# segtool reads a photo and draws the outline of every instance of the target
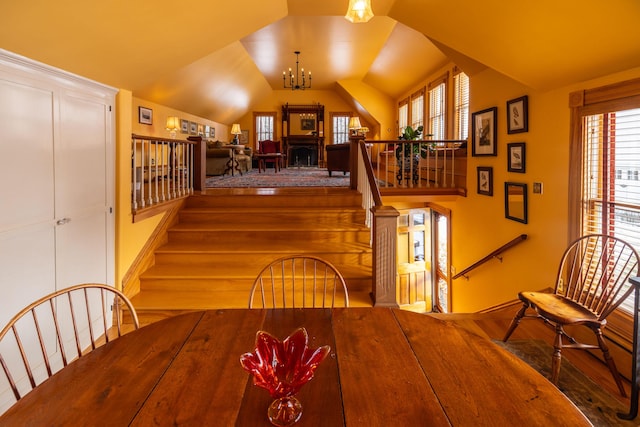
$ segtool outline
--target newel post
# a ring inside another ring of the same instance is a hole
[[[390,206],[383,206],[377,207],[373,206],[371,210],[373,214],[373,283],[372,296],[375,307],[399,307],[397,300],[397,286],[396,279],[397,275],[396,266],[397,230],[397,220],[399,213],[396,209]]]

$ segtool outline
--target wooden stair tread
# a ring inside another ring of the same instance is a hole
[[[173,226],[170,231],[208,231],[206,230],[219,231],[223,230],[228,231],[286,231],[291,230],[291,222],[271,224],[259,224],[240,222],[231,223],[221,222],[217,223],[199,222],[192,222],[190,223],[179,223]],[[310,223],[302,221],[295,222],[296,227],[295,231],[362,231],[369,232],[368,228],[362,224],[350,223],[330,224],[322,223]]]
[[[220,264],[198,265],[170,264],[155,265],[151,267],[140,276],[144,278],[158,277],[175,278],[193,278],[197,277],[206,278],[219,277],[232,278],[245,277],[253,280],[263,268],[263,264],[256,265],[249,263],[240,266],[240,268],[236,265],[228,265],[228,263],[218,263]],[[349,265],[335,265],[344,278],[371,278],[371,266]]]
[[[286,254],[294,252],[302,254],[315,254],[319,255],[338,252],[343,253],[347,252],[360,253],[370,252],[369,246],[362,243],[354,242],[341,242],[340,244],[330,243],[314,242],[312,246],[307,242],[303,242],[299,245],[294,245],[294,241],[288,241],[284,242],[278,241],[270,242],[267,244],[254,244],[248,248],[245,242],[233,241],[226,242],[222,245],[218,242],[198,242],[190,243],[182,242],[170,242],[157,249],[155,253],[182,252],[202,252],[226,254],[234,253],[243,255],[271,253],[274,254]]]

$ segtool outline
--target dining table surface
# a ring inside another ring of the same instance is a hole
[[[272,400],[267,390],[254,385],[252,376],[240,364],[241,354],[254,351],[257,331],[265,331],[282,340],[299,327],[307,329],[310,348],[329,345],[330,353],[296,396],[304,406],[298,426],[591,426],[590,422],[570,400],[542,375],[508,351],[489,340],[445,319],[393,308],[334,308],[330,309],[222,309],[187,313],[150,324],[108,343],[75,361],[35,388],[0,416],[1,426],[154,426],[268,426],[267,409]]]

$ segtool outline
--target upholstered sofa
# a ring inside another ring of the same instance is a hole
[[[226,171],[232,156],[232,148],[229,148],[227,143],[219,141],[207,141],[206,158],[206,175],[222,175]],[[243,148],[245,149],[235,148],[235,158],[238,162],[238,167],[242,173],[249,171],[252,167],[252,149],[247,147]]]
[[[342,171],[345,176],[350,170],[350,143],[345,143],[343,144],[337,144],[327,145],[326,147],[327,157],[326,155],[327,163],[327,167],[330,177],[333,171]]]

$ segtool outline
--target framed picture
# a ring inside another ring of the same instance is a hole
[[[497,107],[493,107],[472,114],[472,156],[497,156]]]
[[[203,137],[204,137],[204,125],[202,124],[197,124],[197,135]]]
[[[241,134],[239,136],[239,144],[243,145],[247,145],[249,141],[249,130],[241,130]]]
[[[153,112],[150,108],[143,107],[139,106],[139,123],[151,125],[152,124]]]
[[[514,134],[528,131],[528,97],[526,95],[515,99],[507,101],[506,107],[507,111],[507,122],[508,126],[507,130],[508,134]]]
[[[189,124],[188,120],[182,119],[181,122],[181,133],[186,134],[190,133],[189,132]]]
[[[189,122],[189,134],[193,135],[197,135],[198,125],[197,123],[193,122]]]
[[[493,167],[477,167],[477,193],[482,195],[493,196]]]
[[[528,216],[527,211],[528,207],[527,194],[527,184],[525,183],[505,182],[505,218],[526,224],[528,221]]]
[[[216,131],[215,127],[210,127],[210,138],[215,138],[216,132]]]
[[[301,119],[301,130],[315,130],[315,119]]]
[[[520,142],[518,143],[511,143],[507,144],[508,154],[508,171],[510,172],[525,173],[526,157],[525,142]]]

